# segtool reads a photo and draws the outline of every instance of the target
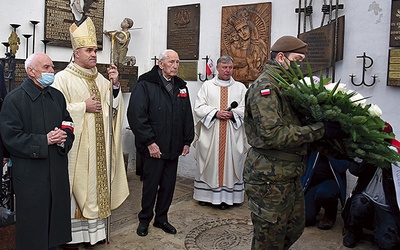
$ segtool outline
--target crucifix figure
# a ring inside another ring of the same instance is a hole
[[[71,0],[70,6],[75,19],[75,21],[78,26],[85,21],[86,17],[86,13],[88,12],[90,7],[93,2],[97,2],[99,0]]]

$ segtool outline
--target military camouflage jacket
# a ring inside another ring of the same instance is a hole
[[[246,94],[245,114],[244,118],[245,124],[245,128],[248,142],[252,147],[267,150],[276,150],[299,155],[306,155],[308,144],[322,137],[324,132],[323,123],[319,122],[311,125],[303,126],[300,122],[295,112],[288,101],[283,94],[283,90],[276,81],[268,75],[268,70],[265,70],[249,88]],[[269,63],[277,66],[273,61]],[[279,67],[275,67],[276,70],[280,71]]]

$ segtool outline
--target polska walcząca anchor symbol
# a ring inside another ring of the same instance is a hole
[[[367,56],[365,52],[364,52],[362,56],[356,56],[356,58],[363,58],[363,68],[362,79],[361,83],[354,83],[353,78],[354,80],[355,75],[353,74],[350,75],[351,79],[351,83],[356,86],[359,86],[364,85],[368,87],[370,87],[374,85],[378,76],[375,75],[371,76],[373,78],[373,82],[371,84],[367,84],[365,81],[365,73],[368,68],[372,67],[373,63],[373,59],[371,57]],[[369,60],[369,64],[368,65],[366,60]]]

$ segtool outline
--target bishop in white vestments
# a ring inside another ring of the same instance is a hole
[[[129,191],[123,157],[121,138],[121,132],[124,115],[123,99],[118,80],[118,72],[116,66],[110,66],[108,73],[113,85],[97,71],[97,44],[94,25],[89,17],[78,27],[74,22],[70,28],[74,59],[64,70],[57,73],[55,77],[54,87],[58,89],[64,94],[67,104],[67,109],[70,113],[76,128],[74,131],[76,140],[68,156],[68,162],[71,196],[72,240],[68,249],[78,249],[80,243],[84,243],[88,247],[106,239],[105,219],[111,215],[111,210],[118,208],[129,195]],[[110,115],[110,88],[113,88],[113,111]],[[110,158],[110,128],[112,132],[112,155]],[[112,127],[108,124],[111,117]]]

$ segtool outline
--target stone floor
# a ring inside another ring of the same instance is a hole
[[[135,234],[138,223],[137,215],[140,210],[141,188],[141,183],[134,172],[128,172],[128,176],[131,193],[126,202],[112,214],[111,221],[110,243],[99,245],[95,249],[154,250],[196,249],[213,250],[225,249],[234,250],[250,249],[252,233],[252,228],[249,211],[246,204],[232,207],[226,210],[221,210],[211,206],[201,206],[193,200],[193,180],[186,178],[178,177],[174,198],[169,213],[169,220],[177,229],[178,233],[174,235],[165,234],[162,230],[149,225],[149,234],[145,237],[140,237]],[[306,228],[302,236],[290,249],[294,250],[323,249],[348,249],[342,245],[341,229],[343,224],[339,215],[337,221],[332,230],[322,231],[315,227]],[[369,242],[360,242],[355,249],[373,250],[378,249]]]

